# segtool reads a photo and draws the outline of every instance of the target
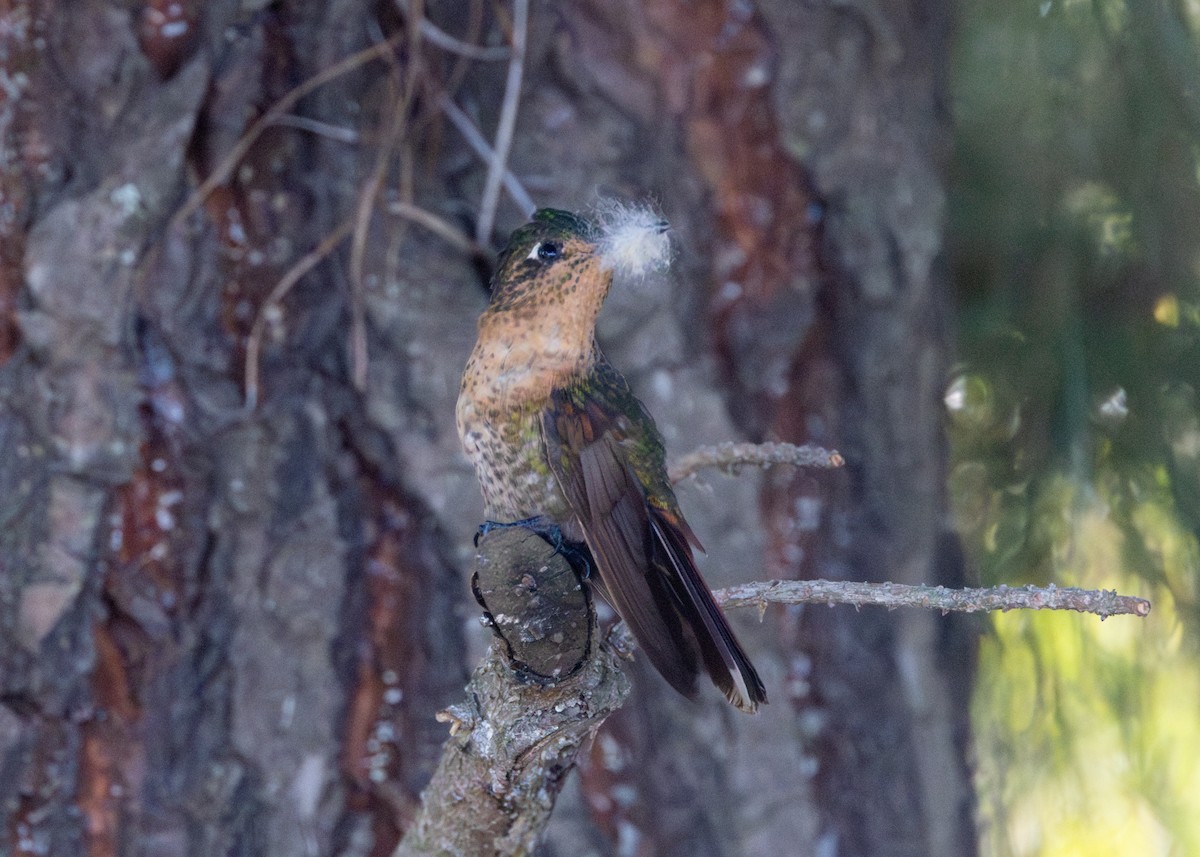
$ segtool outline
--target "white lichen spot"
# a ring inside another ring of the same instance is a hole
[[[280,706],[280,710],[279,727],[283,730],[289,730],[293,722],[297,704],[297,700],[295,694],[288,694],[283,699]]]
[[[318,754],[312,753],[305,755],[300,764],[291,788],[294,809],[302,819],[312,818],[315,814],[324,788],[326,775],[326,764],[324,758]]]
[[[597,739],[601,755],[602,764],[605,769],[612,772],[619,772],[624,769],[627,763],[626,753],[620,744],[606,732],[602,732]]]
[[[643,836],[638,828],[630,822],[623,820],[618,823],[618,835],[617,852],[620,857],[632,857],[641,852],[640,844]]]
[[[604,265],[620,275],[640,277],[654,271],[665,269],[670,263],[672,254],[668,223],[650,207],[625,204],[609,200],[598,207],[595,219],[601,234],[599,242],[600,255]]]
[[[638,793],[637,789],[634,785],[627,783],[620,783],[613,785],[610,789],[610,793],[614,801],[620,806],[626,808],[635,805],[638,801]]]
[[[126,183],[112,190],[109,199],[125,217],[129,217],[137,212],[142,203],[142,196],[140,191],[134,183]]]
[[[656,396],[664,400],[669,400],[672,395],[673,385],[672,376],[668,371],[660,369],[654,373],[652,380],[652,385]]]
[[[165,39],[176,39],[185,35],[189,29],[189,25],[186,19],[181,19],[174,21],[169,21],[163,24],[159,30],[160,35]],[[178,6],[178,4],[170,4],[173,6]]]
[[[802,496],[795,499],[793,506],[793,513],[795,522],[798,529],[805,532],[814,532],[820,527],[821,521],[822,504],[820,500],[811,496]]]
[[[166,532],[174,528],[175,524],[175,517],[169,508],[161,505],[155,508],[155,522],[160,531]]]

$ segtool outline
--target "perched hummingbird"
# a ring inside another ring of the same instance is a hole
[[[680,693],[693,697],[701,665],[734,706],[751,713],[767,701],[765,688],[696,567],[692,547],[703,548],[682,515],[666,474],[664,444],[651,416],[595,342],[595,323],[617,268],[645,271],[669,256],[667,224],[647,212],[627,208],[603,228],[565,211],[542,209],[512,235],[500,258],[489,305],[479,320],[477,342],[465,370],[457,406],[457,425],[463,447],[473,464],[485,498],[487,516],[494,522],[549,521],[569,543],[585,546],[599,575],[598,587],[625,622],[657,671]]]

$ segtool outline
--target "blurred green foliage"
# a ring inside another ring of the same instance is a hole
[[[992,855],[1200,855],[1200,401],[1200,2],[991,2],[961,4],[952,79],[956,142],[950,197],[950,258],[959,295],[961,361],[945,392],[953,449],[950,492],[959,528],[983,584],[1042,582],[1119,590],[1152,598],[1155,610],[1147,620],[1041,613],[1001,614],[984,642],[975,713],[984,853]]]

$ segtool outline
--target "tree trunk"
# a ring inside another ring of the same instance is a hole
[[[419,16],[468,43],[506,43],[511,7],[456,0],[406,6],[360,2],[0,2],[1,94],[0,377],[0,805],[4,854],[390,854],[413,816],[447,733],[434,714],[456,702],[488,639],[467,585],[482,502],[453,430],[453,398],[486,294],[480,260],[411,219],[416,205],[453,229],[473,231],[486,169],[438,105],[443,94],[491,137],[504,97],[507,61],[463,58],[420,36]],[[949,349],[948,298],[940,273],[946,10],[936,5],[590,1],[533,7],[518,122],[508,166],[539,204],[585,209],[596,195],[658,199],[679,241],[673,276],[615,290],[599,335],[658,420],[675,454],[710,440],[776,438],[839,447],[851,465],[842,476],[773,472],[759,478],[695,480],[681,492],[686,513],[710,551],[704,568],[714,586],[777,575],[959,583],[963,572],[944,528],[944,454],[938,402]],[[843,854],[966,854],[974,851],[965,745],[972,658],[969,637],[935,615],[792,609],[734,618],[767,684],[772,703],[755,719],[736,714],[714,692],[693,705],[635,664],[633,693],[581,759],[541,846],[548,853],[737,854],[813,852],[823,843]],[[275,115],[266,112],[295,87],[360,50],[368,53]],[[210,193],[196,194],[252,128],[256,134]],[[501,204],[492,248],[524,217],[514,204]],[[293,286],[293,266],[325,244]]]

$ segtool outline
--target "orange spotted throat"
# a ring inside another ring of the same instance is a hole
[[[762,683],[697,568],[692,548],[703,548],[682,515],[667,476],[663,443],[653,420],[621,374],[609,363],[595,341],[595,322],[618,269],[636,274],[665,263],[670,251],[666,223],[644,210],[615,208],[606,222],[594,224],[566,211],[542,209],[512,235],[500,258],[489,305],[479,320],[477,342],[465,370],[457,406],[458,434],[480,482],[490,522],[528,525],[585,552],[597,574],[590,579],[620,615],[655,668],[679,693],[693,698],[701,667],[735,707],[751,713],[768,700]]]

